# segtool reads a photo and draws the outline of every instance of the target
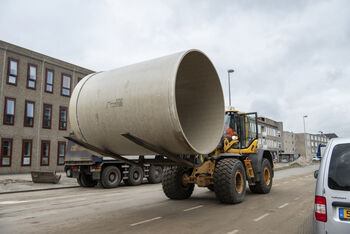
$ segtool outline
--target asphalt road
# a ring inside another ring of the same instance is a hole
[[[214,193],[204,188],[196,188],[191,198],[187,200],[176,201],[167,199],[162,191],[161,185],[152,185],[146,184],[135,187],[122,186],[116,189],[86,188],[78,188],[44,191],[0,195],[0,233],[168,233],[288,233],[311,233],[311,221],[313,209],[315,182],[313,171],[318,166],[312,166],[307,168],[294,168],[276,172],[271,192],[265,195],[251,194],[248,188],[245,199],[242,203],[234,205],[224,205],[217,201]]]

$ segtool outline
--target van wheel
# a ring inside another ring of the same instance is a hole
[[[214,176],[214,190],[217,197],[222,203],[226,203],[233,204],[237,203],[242,202],[245,196],[246,190],[246,176],[244,167],[241,161],[237,159],[231,158],[226,158],[218,161],[215,167]]]
[[[136,185],[140,185],[142,183],[144,176],[144,172],[142,168],[138,166],[131,166],[129,169],[128,178],[126,182],[126,184],[135,186]]]
[[[101,183],[104,188],[116,188],[120,184],[121,178],[121,173],[119,169],[115,166],[108,166],[103,169],[101,177]]]
[[[261,182],[256,183],[256,185],[249,185],[251,192],[261,194],[266,194],[270,192],[272,185],[273,178],[272,177],[272,168],[270,162],[265,158],[264,157],[262,164],[262,177],[260,181]]]
[[[95,181],[93,180],[91,175],[88,175],[84,173],[80,173],[78,178],[77,179],[78,184],[83,187],[93,187],[97,185],[98,181]]]
[[[149,183],[153,184],[160,183],[162,180],[162,176],[163,170],[161,166],[157,166],[151,165],[149,168],[149,177],[147,178]]]

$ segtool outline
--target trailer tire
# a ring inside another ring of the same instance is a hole
[[[115,188],[119,186],[121,179],[121,173],[118,167],[114,166],[108,166],[103,169],[101,177],[101,183],[104,188]]]
[[[163,169],[163,174],[162,185],[163,191],[168,198],[176,200],[181,200],[189,198],[193,192],[194,188],[194,184],[186,184],[186,186],[183,182],[183,178],[186,173],[189,177],[191,175],[191,171],[190,170],[183,167],[177,166],[168,166],[164,168]]]
[[[143,179],[144,177],[144,173],[143,168],[142,168],[138,166],[132,166],[129,168],[128,179],[125,181],[124,182],[128,185],[132,185],[134,186],[142,184]]]
[[[85,187],[93,187],[97,185],[98,181],[95,181],[93,180],[91,175],[88,175],[84,173],[80,173],[78,179],[77,177],[77,182],[78,182],[80,186]]]
[[[237,159],[231,158],[227,158],[221,160],[217,162],[214,173],[214,190],[217,198],[223,203],[233,204],[242,202],[244,199],[246,191],[246,176],[244,167],[241,161]]]
[[[254,185],[249,185],[251,192],[261,194],[266,194],[270,192],[272,185],[272,169],[270,161],[268,159],[264,158],[262,162],[262,176],[261,180]]]
[[[163,170],[161,166],[157,166],[151,165],[149,168],[149,174],[148,179],[147,177],[149,183],[154,184],[160,183],[162,180],[162,176]]]

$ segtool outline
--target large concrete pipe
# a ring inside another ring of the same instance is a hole
[[[169,151],[175,154],[204,154],[212,152],[218,144],[223,131],[224,119],[224,101],[222,89],[218,75],[210,60],[200,50],[191,50],[174,54],[105,72],[90,74],[80,81],[73,91],[69,107],[69,114],[72,130],[77,138],[96,147],[121,155],[141,155],[153,153],[121,136],[121,134],[128,133]]]

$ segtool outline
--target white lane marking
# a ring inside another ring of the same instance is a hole
[[[283,184],[287,184],[288,182],[289,181],[285,181],[284,183],[283,181]]]
[[[298,201],[300,197],[298,197],[294,198],[295,202],[297,199]]]
[[[0,205],[8,205],[24,203],[33,202],[38,202],[48,200],[53,200],[60,199],[71,198],[79,196],[82,197],[79,199],[83,200],[87,199],[80,194],[78,195],[72,195],[64,196],[52,197],[39,199],[25,200],[20,200],[8,201],[4,201],[0,202]],[[86,195],[88,194],[84,194],[84,196]]]
[[[289,203],[286,203],[282,205],[277,208],[281,208],[280,209],[285,207],[289,205]]]
[[[200,206],[197,206],[183,210],[184,211],[186,211],[184,212],[192,210],[197,209],[203,207],[203,205],[198,205]]]
[[[154,218],[142,221],[136,223],[130,224],[130,226],[134,226],[142,224],[156,220],[163,218],[161,217],[156,217]]]
[[[263,215],[253,220],[256,222],[257,222],[269,215],[269,213],[267,213]]]
[[[235,229],[237,230],[233,230],[233,231],[226,233],[229,234],[235,234],[240,230]]]

